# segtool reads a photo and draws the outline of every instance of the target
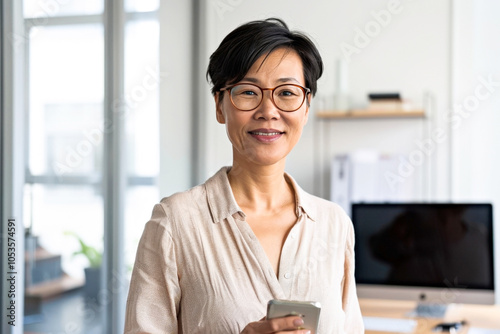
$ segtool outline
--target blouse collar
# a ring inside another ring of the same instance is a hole
[[[218,223],[231,216],[239,215],[244,218],[245,214],[238,205],[233,195],[227,174],[232,167],[223,167],[213,176],[205,182],[205,186],[208,204],[209,206],[213,222]],[[315,221],[315,216],[316,208],[312,201],[311,195],[304,191],[289,174],[285,173],[285,178],[289,181],[293,188],[295,193],[297,215],[299,218],[302,214],[306,214],[312,221]]]

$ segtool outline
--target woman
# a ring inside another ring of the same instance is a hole
[[[339,206],[305,193],[284,170],[286,157],[298,141],[308,118],[311,98],[316,91],[317,79],[322,75],[322,60],[314,44],[302,34],[289,31],[285,23],[277,19],[247,23],[230,33],[211,57],[207,73],[213,84],[217,122],[224,124],[233,149],[233,165],[222,169],[203,184],[164,199],[156,205],[139,244],[127,305],[125,333],[308,333],[299,329],[303,319],[295,316],[264,321],[267,302],[271,299],[282,299],[316,301],[322,305],[319,333],[363,333],[363,327],[354,282],[353,229],[349,219]]]

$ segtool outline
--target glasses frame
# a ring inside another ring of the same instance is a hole
[[[288,83],[279,85],[273,88],[263,88],[255,84],[251,83],[239,83],[230,85],[220,89],[220,92],[228,91],[230,100],[233,106],[237,109],[241,111],[251,111],[257,109],[262,103],[264,99],[264,91],[268,90],[271,91],[271,100],[274,106],[278,109],[284,112],[292,112],[296,111],[302,107],[306,99],[307,95],[311,93],[310,89],[300,85]],[[256,87],[261,90],[261,100],[257,106],[251,109],[241,109],[236,106],[232,98],[232,89],[240,85],[248,85]],[[279,88],[284,86],[294,86],[300,88],[304,93],[303,99],[299,106],[293,110],[284,110],[277,106],[274,100],[274,91]]]

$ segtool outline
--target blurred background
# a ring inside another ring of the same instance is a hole
[[[353,201],[438,201],[494,203],[496,218],[500,213],[500,132],[495,130],[500,121],[500,45],[497,41],[500,27],[495,15],[500,11],[500,3],[486,0],[416,0],[298,1],[191,0],[183,1],[140,0],[25,0],[2,2],[2,198],[2,224],[14,216],[23,240],[18,242],[18,264],[25,272],[17,283],[24,292],[24,317],[18,309],[18,321],[28,333],[123,333],[124,305],[138,241],[154,206],[161,198],[203,182],[222,166],[231,164],[231,149],[224,127],[216,122],[213,99],[205,75],[209,57],[229,31],[250,20],[279,17],[292,29],[305,32],[319,48],[325,67],[302,139],[287,160],[287,170],[307,192],[339,202],[348,212]],[[496,240],[500,240],[500,227],[497,222]]]

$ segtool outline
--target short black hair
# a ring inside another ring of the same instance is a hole
[[[230,84],[236,83],[243,79],[253,64],[264,54],[268,55],[278,48],[285,48],[297,52],[302,61],[305,83],[313,95],[317,92],[317,80],[321,77],[323,70],[323,63],[319,52],[314,44],[305,34],[295,31],[290,31],[285,22],[277,18],[270,18],[265,20],[252,21],[240,26],[228,34],[223,40],[215,52],[211,55],[206,75],[208,80],[213,84],[212,91],[213,96],[221,89]]]

